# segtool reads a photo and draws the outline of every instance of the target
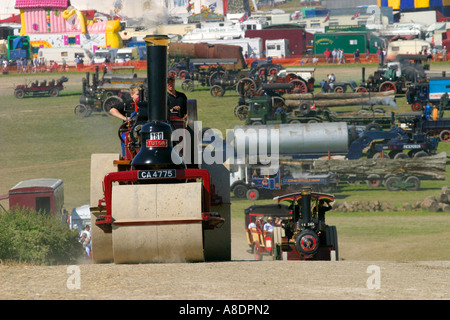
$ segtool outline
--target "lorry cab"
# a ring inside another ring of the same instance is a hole
[[[115,60],[116,63],[122,63],[130,61],[136,61],[140,60],[140,56],[138,47],[129,47],[125,48],[122,48],[117,51],[117,54]]]

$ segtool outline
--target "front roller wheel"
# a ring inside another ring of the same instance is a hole
[[[202,218],[202,184],[197,182],[182,183],[135,185],[115,185],[112,189],[112,215],[114,222],[112,233],[112,239],[114,263],[176,262],[195,261],[204,261]]]
[[[339,259],[338,241],[337,232],[336,226],[327,226],[326,229],[326,236],[327,246],[330,246],[332,250],[336,251],[335,252],[336,257],[336,261],[340,260]]]

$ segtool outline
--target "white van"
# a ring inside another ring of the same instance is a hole
[[[126,48],[122,48],[117,51],[117,53],[115,61],[117,63],[121,63],[129,61],[135,61],[140,60],[139,48],[135,47],[128,47]]]
[[[104,63],[107,56],[108,58],[109,56],[110,62],[115,62],[116,57],[117,55],[118,49],[114,49],[102,48],[96,50],[93,56],[93,59],[94,63]]]
[[[53,61],[59,64],[62,64],[64,58],[67,66],[76,66],[76,57],[83,60],[84,64],[90,64],[92,55],[87,49],[72,47],[67,47],[59,48],[51,47],[49,48],[45,47],[39,49],[38,54],[38,60],[43,59],[46,63],[50,63]]]

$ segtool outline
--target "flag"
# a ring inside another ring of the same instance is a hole
[[[241,23],[247,20],[248,18],[248,12],[245,12],[241,18],[239,20],[240,24]]]
[[[360,11],[358,11],[358,13],[357,11],[351,19],[353,20],[359,17],[360,15]]]
[[[291,16],[291,20],[298,20],[303,18],[303,12],[301,11],[295,11]]]
[[[210,3],[209,8],[212,12],[213,11],[217,8],[217,2],[215,2],[211,4]]]
[[[329,20],[330,16],[330,12],[329,11],[325,18],[323,22],[327,22]]]

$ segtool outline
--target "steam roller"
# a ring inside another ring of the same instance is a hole
[[[166,92],[168,36],[163,35],[150,35],[145,38],[147,49],[147,77],[141,95],[138,112],[132,115],[132,120],[124,123],[119,130],[119,136],[124,147],[123,154],[93,154],[91,160],[91,190],[92,258],[94,263],[133,263],[223,261],[231,260],[231,241],[229,172],[223,164],[195,164],[201,145],[201,133],[196,133],[196,100],[188,100],[187,119],[167,116],[167,104]],[[178,140],[172,142],[175,131]],[[200,140],[200,144],[191,142]]]

